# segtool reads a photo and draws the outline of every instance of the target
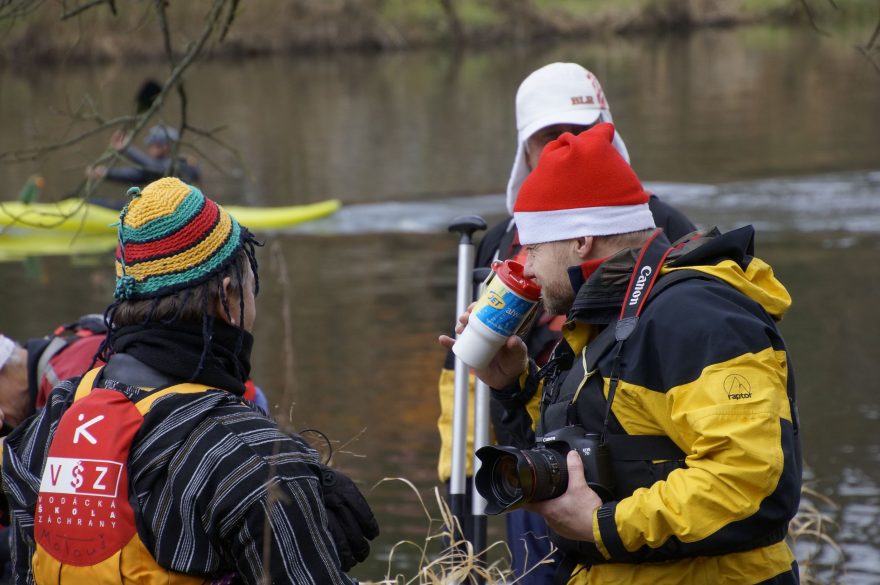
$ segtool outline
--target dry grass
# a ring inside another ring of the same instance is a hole
[[[384,478],[377,485],[387,482],[401,482],[410,488],[416,496],[428,521],[427,532],[423,543],[407,540],[396,543],[390,551],[384,579],[365,583],[376,585],[443,585],[468,582],[469,577],[476,576],[482,578],[487,585],[511,584],[516,582],[508,564],[509,550],[504,542],[495,542],[484,551],[475,551],[470,543],[462,538],[460,529],[445,500],[440,494],[438,488],[434,488],[432,493],[439,517],[435,517],[417,489],[411,482],[402,478]],[[411,552],[405,549],[415,549],[420,557],[414,574],[407,575],[397,569],[396,556]],[[487,564],[480,560],[490,556],[502,554],[502,559]],[[430,553],[431,549],[438,546],[442,547],[439,554]]]
[[[425,501],[411,482],[402,478],[386,478],[377,483],[400,482],[409,487],[418,499],[428,524],[424,543],[408,540],[397,542],[391,549],[384,578],[379,581],[363,581],[369,585],[445,585],[468,582],[468,577],[479,576],[489,585],[512,585],[518,582],[509,566],[510,551],[505,542],[498,541],[492,544],[484,551],[474,551],[471,544],[462,538],[457,522],[437,487],[432,492],[436,512],[432,513]],[[800,510],[790,525],[787,541],[798,557],[801,583],[805,585],[834,585],[845,573],[843,550],[828,532],[836,525],[825,509],[836,509],[837,505],[829,498],[804,486]],[[408,574],[396,569],[396,555],[411,554],[411,549],[416,549],[419,558],[416,571]],[[481,559],[500,555],[502,559],[486,564]],[[439,544],[441,548],[439,554],[430,551]],[[830,556],[834,559],[830,566],[827,560]]]
[[[838,509],[837,504],[827,497],[805,486],[802,490],[802,498],[798,513],[789,526],[787,541],[797,556],[800,570],[800,577],[802,585],[831,585],[838,582],[839,578],[846,573],[844,564],[845,556],[842,549],[828,531],[837,525],[823,509]],[[830,564],[824,559],[833,558]],[[821,579],[819,573],[825,573]]]

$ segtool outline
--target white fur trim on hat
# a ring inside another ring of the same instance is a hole
[[[15,351],[16,343],[11,339],[1,334],[0,335],[0,370],[2,370]]]
[[[526,245],[565,240],[588,236],[604,236],[631,232],[655,228],[653,216],[647,203],[643,204],[580,208],[546,211],[518,212],[514,213],[514,219],[518,229],[520,244]]]
[[[516,110],[518,134],[518,145],[507,188],[507,208],[511,214],[522,183],[530,171],[526,159],[525,144],[532,135],[543,128],[558,124],[573,124],[589,126],[599,122],[613,122],[610,110],[600,84],[593,74],[581,66],[573,63],[552,63],[533,72],[520,85],[516,98]],[[621,137],[616,131],[612,144],[626,161],[630,161],[627,149]]]

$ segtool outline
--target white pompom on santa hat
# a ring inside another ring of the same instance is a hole
[[[648,205],[649,195],[643,188],[636,174],[612,145],[615,131],[612,124],[602,123],[578,135],[567,133],[545,146],[535,169],[524,182],[514,207],[514,217],[519,233],[520,244],[526,245],[591,236],[615,235],[654,228],[655,224]]]

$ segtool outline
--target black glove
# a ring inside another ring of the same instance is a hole
[[[369,541],[379,535],[379,526],[368,503],[352,480],[343,474],[325,466],[321,466],[320,472],[325,506],[328,517],[329,530],[335,542],[343,571],[348,571],[356,564],[365,560],[370,552]]]

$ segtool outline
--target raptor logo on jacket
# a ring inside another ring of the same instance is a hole
[[[729,400],[737,400],[751,398],[752,394],[750,385],[747,379],[743,376],[739,374],[731,374],[726,377],[724,381],[723,386]]]

